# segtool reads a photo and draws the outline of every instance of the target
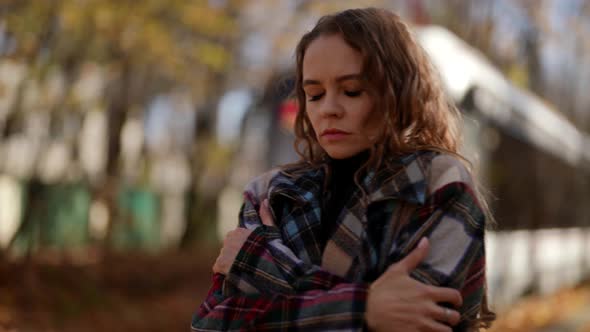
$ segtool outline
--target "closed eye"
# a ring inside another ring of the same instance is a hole
[[[312,101],[317,101],[323,97],[324,93],[320,93],[322,94],[312,95],[314,96],[309,96],[308,102],[309,101],[314,102]]]
[[[356,97],[361,95],[363,91],[362,90],[358,90],[356,91],[346,91],[344,92],[346,96],[351,97]]]

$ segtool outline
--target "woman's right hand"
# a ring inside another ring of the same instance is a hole
[[[392,265],[376,280],[371,284],[367,300],[366,321],[370,331],[396,331],[411,332],[415,331],[452,332],[451,326],[457,325],[460,320],[460,315],[458,311],[442,306],[438,303],[449,303],[458,308],[462,305],[462,297],[457,289],[438,287],[424,284],[410,277],[410,273],[426,258],[429,248],[429,241],[424,237],[415,249],[402,260]]]
[[[239,252],[252,232],[252,230],[239,227],[226,234],[220,253],[214,264],[212,269],[214,273],[220,273],[227,276]],[[275,226],[268,202],[266,198],[261,205],[259,211],[259,215],[263,224],[269,226]]]

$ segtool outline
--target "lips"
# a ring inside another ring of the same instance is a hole
[[[331,128],[323,131],[321,135],[321,140],[327,144],[330,143],[336,143],[345,140],[351,133],[339,129]]]
[[[348,135],[351,133],[342,130],[333,128],[331,128],[324,130],[321,134],[321,136],[325,136],[340,135]]]

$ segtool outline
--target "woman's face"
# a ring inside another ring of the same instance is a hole
[[[321,36],[311,42],[306,51],[303,60],[302,77],[306,100],[306,111],[321,147],[334,159],[341,159],[351,157],[373,145],[379,126],[379,120],[375,111],[373,94],[368,89],[362,78],[362,55],[347,44],[339,34]]]

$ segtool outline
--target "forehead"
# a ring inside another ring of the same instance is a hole
[[[305,53],[303,60],[303,79],[328,80],[342,75],[355,74],[360,74],[362,70],[363,59],[361,53],[349,46],[339,34],[333,34],[331,35],[322,35],[310,43]]]

